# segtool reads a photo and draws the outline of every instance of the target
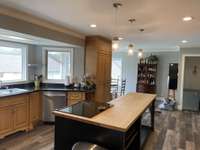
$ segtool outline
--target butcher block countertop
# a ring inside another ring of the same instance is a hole
[[[152,94],[134,93],[130,93],[125,96],[120,97],[109,102],[111,104],[114,106],[106,110],[91,118],[84,117],[66,113],[56,111],[52,112],[57,116],[82,122],[99,126],[123,132],[126,132],[129,128],[143,113],[153,102],[155,99],[156,95]]]

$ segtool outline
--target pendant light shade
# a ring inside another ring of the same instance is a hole
[[[115,52],[119,47],[119,38],[117,37],[113,37],[112,42],[112,48]]]
[[[118,41],[112,41],[112,47],[113,51],[115,51],[119,48],[119,44]]]
[[[130,56],[134,55],[134,48],[133,44],[129,44],[128,49],[128,55]]]
[[[143,56],[143,49],[139,49],[138,52],[138,58],[142,58]]]

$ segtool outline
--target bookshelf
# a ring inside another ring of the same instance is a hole
[[[138,68],[137,85],[137,92],[148,93],[152,93],[152,94],[156,93],[156,85],[157,69],[157,62],[154,62],[146,60],[145,61],[141,60],[140,61],[139,65],[138,63]]]

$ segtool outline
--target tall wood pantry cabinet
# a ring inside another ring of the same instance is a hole
[[[95,100],[101,102],[109,101],[111,96],[110,95],[110,91],[111,71],[112,51],[112,41],[106,38],[99,36],[90,36],[86,37],[85,61],[85,73],[91,75],[93,75],[95,78],[96,87],[95,96]]]

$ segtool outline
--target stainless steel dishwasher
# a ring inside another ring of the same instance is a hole
[[[62,108],[66,106],[66,94],[65,92],[53,91],[44,91],[43,94],[43,121],[46,122],[54,122],[55,120],[55,118],[53,114],[52,115],[52,111],[54,111],[54,110]]]

